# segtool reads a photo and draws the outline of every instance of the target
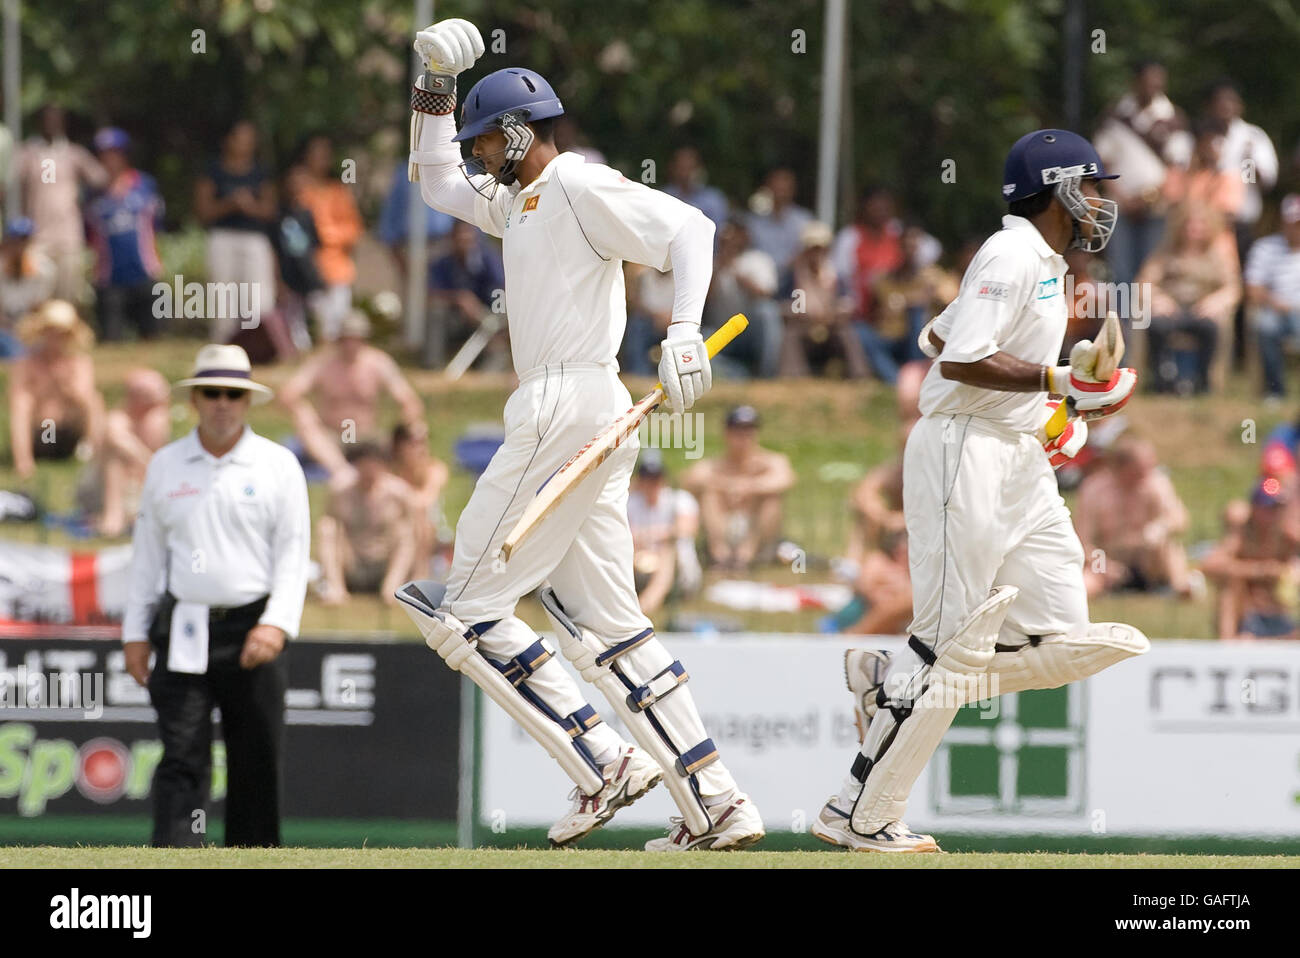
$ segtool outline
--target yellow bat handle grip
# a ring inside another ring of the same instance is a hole
[[[1044,427],[1045,434],[1049,440],[1058,437],[1064,430],[1067,424],[1069,413],[1068,402],[1063,399]]]
[[[714,357],[743,331],[748,327],[748,318],[743,314],[737,313],[711,335],[705,342],[707,352],[710,359]],[[658,383],[656,388],[662,390],[662,384]]]

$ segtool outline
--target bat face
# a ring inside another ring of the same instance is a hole
[[[1124,352],[1124,344],[1121,327],[1117,314],[1111,310],[1108,315],[1098,338],[1098,355],[1096,367],[1096,380],[1107,381],[1113,375]]]

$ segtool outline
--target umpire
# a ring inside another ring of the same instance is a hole
[[[286,640],[298,633],[307,581],[310,527],[307,488],[301,467],[290,450],[254,433],[245,423],[250,405],[271,400],[271,390],[252,380],[248,355],[237,345],[206,345],[199,351],[192,377],[175,384],[176,391],[187,391],[200,419],[196,430],[158,450],[149,464],[134,532],[130,590],[124,615],[123,636],[127,671],[151,692],[164,752],[153,781],[154,846],[198,846],[203,842],[210,777],[213,706],[219,707],[227,758],[226,841],[227,846],[279,846],[280,761],[286,680],[283,652]],[[157,654],[150,672],[150,652]]]

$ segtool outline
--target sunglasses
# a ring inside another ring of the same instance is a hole
[[[232,388],[225,389],[213,387],[204,387],[199,390],[200,394],[206,399],[211,400],[216,400],[220,398],[224,395],[228,400],[234,401],[238,401],[242,399],[248,394],[247,390]]]

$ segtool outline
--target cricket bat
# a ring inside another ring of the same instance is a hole
[[[638,428],[640,424],[666,397],[661,383],[608,427],[585,445],[549,478],[527,506],[501,547],[501,554],[507,562],[514,551],[544,520],[567,494],[598,467]],[[736,314],[706,340],[706,349],[711,359],[747,327],[749,320],[742,314]]]
[[[1100,382],[1107,382],[1114,373],[1124,352],[1124,344],[1120,322],[1116,313],[1110,311],[1096,340],[1096,365],[1091,374],[1093,379]],[[1044,433],[1049,440],[1057,437],[1063,432],[1070,416],[1073,412],[1073,402],[1068,399],[1060,403],[1044,428]]]

